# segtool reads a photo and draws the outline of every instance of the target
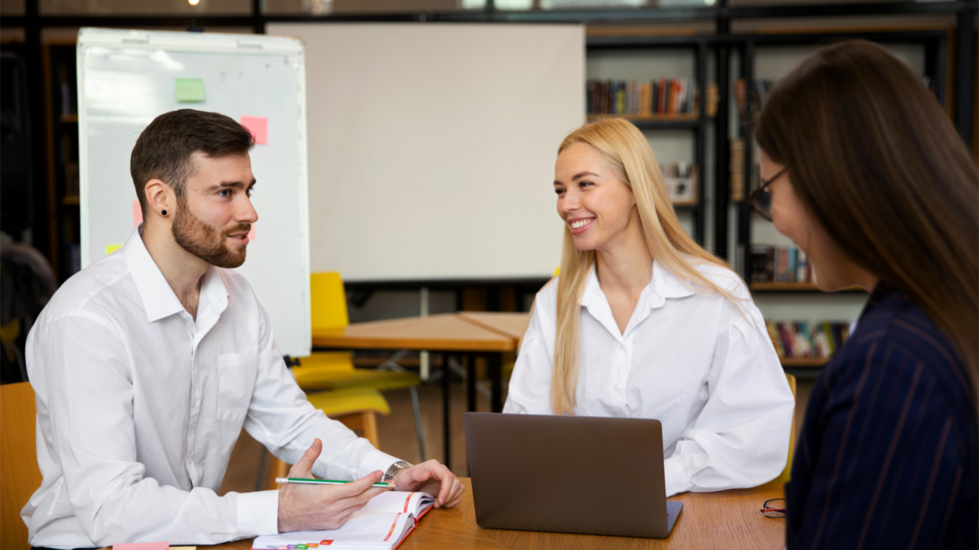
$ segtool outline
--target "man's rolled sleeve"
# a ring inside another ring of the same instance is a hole
[[[363,477],[377,470],[384,472],[393,464],[401,460],[385,453],[375,449],[368,452],[361,463],[359,475]]]

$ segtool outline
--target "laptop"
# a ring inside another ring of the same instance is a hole
[[[665,500],[662,430],[659,420],[611,418],[500,414],[467,412],[463,418],[477,524],[483,528],[659,538],[668,537],[682,509],[682,503]]]

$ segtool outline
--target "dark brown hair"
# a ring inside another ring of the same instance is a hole
[[[222,157],[228,155],[246,155],[254,144],[254,139],[250,132],[237,122],[223,114],[186,109],[182,109],[160,115],[145,128],[138,138],[131,155],[130,170],[144,217],[146,212],[145,184],[152,179],[160,179],[172,187],[179,198],[183,196],[187,178],[193,173],[192,155],[199,151],[210,157]]]
[[[934,96],[907,66],[878,45],[864,41],[849,41],[821,49],[776,86],[764,105],[754,134],[760,147],[775,162],[787,167],[795,193],[849,259],[909,296],[933,320],[955,346],[975,397],[977,378],[977,336],[979,332],[979,174],[965,146]]]

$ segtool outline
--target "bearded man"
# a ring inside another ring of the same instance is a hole
[[[256,182],[250,164],[251,134],[234,120],[216,113],[181,110],[160,115],[142,132],[131,154],[131,171],[144,219],[122,248],[76,274],[59,289],[32,328],[27,341],[27,366],[37,405],[37,454],[43,482],[22,511],[33,548],[103,547],[125,542],[168,541],[174,544],[206,545],[286,531],[336,528],[381,490],[370,485],[391,478],[399,490],[423,490],[436,495],[438,507],[456,505],[464,487],[446,467],[433,460],[415,467],[373,448],[369,443],[311,406],[292,378],[275,343],[270,319],[244,278],[232,270],[245,262],[249,229],[259,218],[249,199]],[[282,490],[217,496],[233,448],[242,428],[279,458],[294,465],[289,476],[357,480],[342,486],[285,485]]]

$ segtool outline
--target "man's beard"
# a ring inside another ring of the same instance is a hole
[[[246,249],[242,248],[241,252],[234,252],[225,244],[225,238],[234,233],[249,233],[251,224],[240,224],[230,229],[219,233],[214,227],[207,224],[194,215],[189,209],[185,200],[178,199],[179,208],[174,212],[174,221],[172,227],[172,234],[178,245],[188,252],[215,266],[225,268],[236,268],[242,265],[246,258]]]

